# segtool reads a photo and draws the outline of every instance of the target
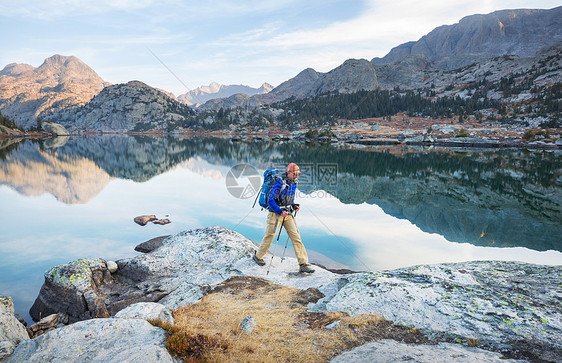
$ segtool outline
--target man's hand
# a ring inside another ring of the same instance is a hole
[[[300,210],[300,206],[299,204],[295,204],[293,207],[294,211],[297,212]]]
[[[288,216],[289,213],[287,211],[283,210],[280,215],[280,216],[284,218]]]

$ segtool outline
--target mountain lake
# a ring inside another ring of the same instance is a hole
[[[133,247],[152,238],[194,228],[218,225],[234,230],[259,244],[265,228],[266,211],[253,205],[266,169],[273,166],[284,168],[290,161],[299,164],[301,169],[296,200],[301,206],[296,221],[311,261],[330,268],[347,268],[360,271],[392,269],[414,265],[479,260],[521,261],[538,264],[562,265],[562,152],[518,149],[455,149],[395,146],[353,148],[348,145],[258,141],[236,142],[226,139],[105,135],[72,137],[66,140],[24,141],[0,148],[0,203],[3,219],[0,229],[0,295],[12,296],[18,314],[31,323],[28,311],[37,296],[47,270],[54,266],[82,258],[120,259],[139,255]],[[132,219],[144,213],[170,219],[171,224],[139,226]],[[288,235],[283,231],[270,250],[279,255],[294,256],[291,244],[284,251]]]

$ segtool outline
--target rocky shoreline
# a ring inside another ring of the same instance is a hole
[[[421,117],[409,117],[403,114],[398,114],[388,119],[378,118],[355,120],[339,120],[337,125],[313,128],[308,130],[292,131],[274,126],[260,129],[249,127],[234,129],[209,130],[201,129],[180,129],[169,131],[162,129],[155,129],[147,131],[125,131],[82,130],[70,132],[58,123],[42,122],[42,131],[25,132],[0,126],[0,149],[3,140],[12,140],[29,138],[36,139],[50,139],[54,137],[61,140],[54,142],[58,147],[70,137],[96,135],[135,135],[157,137],[173,136],[187,139],[196,138],[226,138],[235,142],[258,141],[262,140],[276,142],[290,141],[311,143],[344,144],[354,147],[381,145],[407,145],[428,147],[465,148],[514,148],[552,150],[562,149],[562,129],[545,129],[501,124],[493,122],[460,122],[452,119],[432,119]]]
[[[447,138],[426,140],[418,138],[406,139],[402,140],[389,138],[387,139],[370,139],[348,142],[363,145],[398,145],[402,144],[428,146],[426,147],[437,146],[445,147],[482,148],[513,148],[536,149],[542,149],[553,150],[562,149],[562,141],[558,142],[528,141],[523,141],[519,139],[500,139],[478,138]]]
[[[10,298],[3,298],[0,308],[0,358],[9,362],[81,359],[96,361],[174,361],[164,347],[165,331],[147,323],[145,318],[156,318],[173,323],[172,310],[195,303],[226,280],[236,276],[244,278],[258,277],[271,283],[298,289],[318,291],[318,297],[308,302],[307,309],[312,313],[342,312],[351,315],[378,314],[400,326],[419,329],[429,343],[411,344],[385,339],[374,341],[334,359],[334,361],[371,359],[379,354],[387,360],[409,358],[429,362],[431,357],[441,357],[442,362],[453,353],[468,360],[498,361],[503,358],[531,361],[558,361],[562,355],[562,312],[559,307],[562,300],[562,267],[512,262],[487,261],[417,266],[381,272],[360,272],[342,275],[318,267],[315,274],[307,276],[296,273],[296,260],[274,258],[270,272],[254,263],[250,257],[257,246],[242,235],[219,226],[181,232],[158,242],[143,254],[135,257],[116,261],[117,269],[103,259],[80,260],[54,267],[45,273],[45,282],[31,310],[34,320],[50,318],[54,322],[51,330],[32,339],[22,333],[26,330],[14,317]],[[317,329],[328,329],[327,323]],[[258,320],[257,325],[269,322]]]
[[[186,138],[223,138],[230,139],[234,142],[260,141],[265,140],[274,142],[279,141],[291,141],[313,143],[345,144],[351,147],[397,145],[405,145],[429,147],[462,148],[509,148],[555,150],[562,150],[562,138],[555,141],[527,140],[516,138],[461,137],[426,137],[419,135],[415,137],[355,137],[343,136],[331,138],[317,138],[295,137],[285,134],[278,135],[262,134],[243,134],[216,132],[198,132],[196,133],[178,133],[174,135]],[[44,133],[9,135],[0,133],[0,147],[2,138],[9,140],[22,140],[28,138],[49,140],[55,138],[57,147],[63,145],[71,136],[58,136],[54,134]],[[109,135],[122,134],[134,136],[139,135],[157,137],[164,137],[168,134],[162,132],[128,133],[116,133],[105,132],[101,133],[88,133],[92,135],[105,134]],[[85,136],[81,134],[72,136]]]

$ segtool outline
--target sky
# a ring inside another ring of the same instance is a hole
[[[0,69],[10,63],[25,63],[38,67],[46,58],[56,54],[76,56],[92,68],[106,81],[114,84],[137,80],[178,95],[211,82],[226,84],[241,84],[257,87],[266,82],[276,86],[309,67],[321,72],[327,72],[350,58],[370,59],[384,56],[393,47],[408,41],[417,40],[438,26],[457,23],[464,16],[489,13],[501,9],[534,8],[548,9],[562,5],[561,0],[450,0],[446,1],[392,0],[239,0],[235,1],[195,0],[0,0]]]

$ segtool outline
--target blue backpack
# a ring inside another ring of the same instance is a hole
[[[268,201],[270,192],[272,187],[277,179],[281,178],[282,176],[280,172],[277,168],[268,168],[264,173],[264,181],[261,188],[259,196],[259,205],[263,208],[269,209]],[[282,190],[286,187],[285,182],[283,182]],[[255,201],[254,204],[255,206]]]

